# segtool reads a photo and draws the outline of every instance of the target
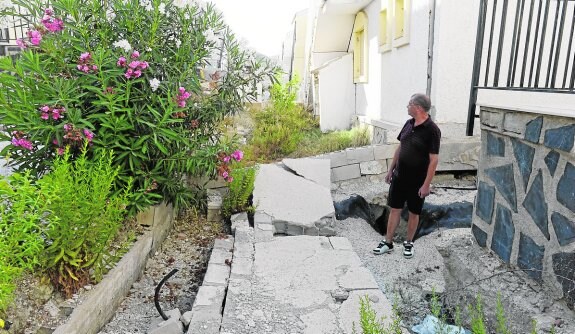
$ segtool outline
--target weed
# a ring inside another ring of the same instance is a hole
[[[256,173],[257,171],[257,167],[245,167],[247,168],[235,169],[230,172],[234,180],[229,185],[229,190],[226,196],[224,196],[222,206],[222,213],[224,217],[229,217],[231,214],[243,211],[252,211],[255,209],[250,206],[249,199],[253,192]]]
[[[501,299],[501,295],[502,294],[498,293],[496,306],[496,310],[497,326],[496,324],[498,334],[512,334],[510,330],[508,329],[506,316],[505,314],[503,305]]]
[[[376,313],[371,306],[368,294],[360,298],[360,323],[363,334],[384,334],[385,328],[383,324],[384,319],[383,317],[378,321]]]
[[[478,294],[476,297],[476,305],[469,305],[468,309],[471,317],[471,330],[473,334],[488,334],[485,325],[485,317],[483,312],[483,308],[481,300],[481,296]]]

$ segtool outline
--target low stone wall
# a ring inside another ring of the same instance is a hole
[[[173,224],[175,213],[171,205],[161,204],[150,208],[137,216],[137,220],[141,225],[150,226],[150,230],[140,237],[130,250],[110,272],[104,276],[103,280],[92,289],[82,304],[76,307],[66,322],[55,330],[53,334],[96,334],[114,315],[117,308],[129,291],[131,286],[143,273],[148,258],[156,252],[169,233]]]
[[[387,172],[398,144],[381,144],[349,149],[316,156],[316,158],[329,159],[331,162],[331,182],[339,182],[364,177],[369,177],[382,178]],[[480,143],[478,138],[474,137],[468,137],[457,139],[442,139],[437,171],[473,171],[477,170],[478,163],[480,152]]]
[[[482,139],[481,156],[478,172],[478,191],[474,213],[472,231],[479,245],[490,248],[505,262],[519,267],[534,279],[547,285],[560,296],[564,296],[572,309],[575,301],[575,134],[575,119],[481,107],[481,135]]]

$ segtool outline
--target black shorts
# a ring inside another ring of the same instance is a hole
[[[395,175],[393,176],[391,183],[387,202],[389,207],[396,209],[403,209],[406,201],[409,212],[420,215],[424,204],[424,198],[421,198],[418,194],[422,184],[413,182],[408,182]]]

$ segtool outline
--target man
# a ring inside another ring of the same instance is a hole
[[[419,220],[425,197],[429,195],[431,182],[436,170],[440,145],[441,132],[437,126],[430,118],[429,111],[431,104],[429,97],[423,94],[413,94],[407,106],[408,113],[412,118],[406,122],[397,138],[400,142],[386,176],[385,181],[390,184],[388,203],[391,209],[387,226],[387,232],[385,237],[373,251],[377,255],[391,252],[394,248],[393,239],[396,229],[400,221],[400,215],[405,203],[407,203],[409,214],[407,230],[407,238],[404,242],[404,249],[403,254],[405,258],[412,258],[414,254],[413,240],[418,226]]]

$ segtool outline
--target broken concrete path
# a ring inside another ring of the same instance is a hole
[[[261,165],[256,176],[253,202],[259,213],[265,214],[270,217],[275,228],[274,234],[300,235],[304,234],[313,235],[334,235],[332,227],[335,212],[329,186],[330,169],[329,160],[313,159],[302,159],[302,161],[286,160],[286,165],[280,164]]]

